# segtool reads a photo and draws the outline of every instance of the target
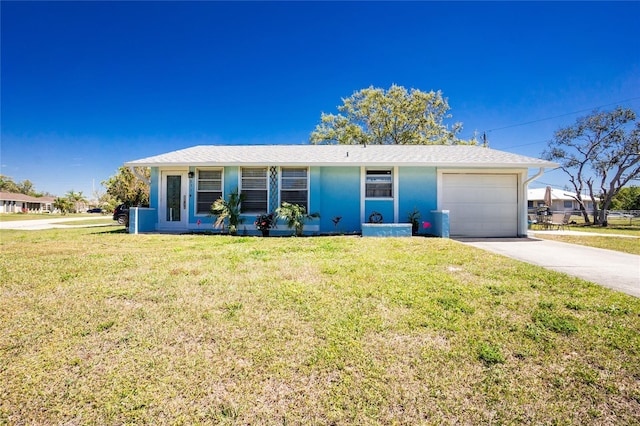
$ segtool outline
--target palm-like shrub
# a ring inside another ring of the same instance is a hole
[[[303,232],[304,224],[306,220],[312,219],[321,217],[319,213],[314,213],[308,214],[305,207],[301,205],[288,203],[289,202],[283,202],[281,206],[276,211],[278,218],[284,220],[288,228],[294,230],[296,236],[301,236]]]
[[[240,212],[240,206],[245,197],[244,194],[239,193],[237,188],[229,194],[228,201],[221,197],[213,203],[210,210],[211,214],[217,218],[214,224],[215,227],[225,227],[225,220],[228,225],[228,230],[231,235],[236,235],[238,226],[244,222],[244,218],[241,217]]]
[[[64,198],[58,197],[54,200],[53,205],[53,207],[61,212],[62,215],[66,215],[66,213],[70,211],[73,207],[73,202],[67,198]]]

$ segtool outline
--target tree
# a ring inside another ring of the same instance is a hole
[[[33,183],[29,180],[27,179],[17,184],[18,189],[21,194],[23,194],[33,196],[37,196],[37,194],[34,189]]]
[[[37,192],[34,187],[33,183],[28,179],[18,183],[14,182],[12,178],[4,175],[0,175],[0,191],[3,192],[14,193],[18,193],[35,197],[52,196],[49,192]]]
[[[88,201],[87,200],[84,196],[82,191],[76,192],[73,190],[71,190],[67,192],[66,197],[72,204],[76,213],[78,213],[79,209],[79,204],[81,203],[85,203]]]
[[[53,208],[60,210],[60,212],[64,215],[68,212],[73,208],[73,203],[68,198],[58,197],[54,200],[53,204]]]
[[[617,210],[640,210],[640,187],[636,186],[629,186],[621,189],[618,193],[613,199],[610,208]]]
[[[0,175],[0,191],[4,192],[13,193],[18,193],[20,192],[18,187],[11,177],[3,175]]]
[[[585,117],[579,118],[574,125],[558,130],[548,145],[548,149],[542,154],[545,159],[559,162],[561,169],[567,174],[576,194],[576,198],[586,222],[590,223],[582,196],[583,191],[587,190],[594,206],[594,223],[606,226],[606,212],[610,207],[613,199],[626,184],[640,176],[640,125],[633,110],[619,107],[609,112],[595,112]],[[600,203],[596,203],[596,198],[600,198]]]
[[[404,87],[393,84],[388,90],[371,87],[355,92],[350,98],[342,99],[343,105],[338,107],[339,115],[322,113],[320,122],[310,136],[310,141],[315,144],[323,143],[346,144],[433,144],[444,145],[477,143],[475,140],[463,141],[456,136],[462,129],[462,123],[455,123],[449,128],[443,121],[450,118],[448,100],[442,96],[442,92],[425,92],[415,89],[408,91]]]
[[[120,167],[117,174],[102,182],[102,185],[106,187],[107,194],[123,202],[133,206],[149,206],[149,188],[150,170],[147,168],[137,167],[136,172],[147,180],[145,181],[137,177],[129,167]]]

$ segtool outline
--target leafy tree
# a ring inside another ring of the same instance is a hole
[[[34,187],[33,183],[28,179],[18,183],[14,182],[12,178],[8,176],[0,175],[0,191],[4,192],[13,193],[18,193],[27,195],[35,197],[52,196],[49,192],[37,192]]]
[[[626,184],[640,176],[640,125],[633,110],[619,107],[612,111],[606,112],[595,112],[585,117],[579,118],[574,125],[558,130],[548,145],[548,149],[542,154],[545,159],[558,162],[562,170],[568,175],[585,221],[590,223],[582,195],[583,191],[587,189],[594,206],[594,222],[606,226],[606,212],[610,207],[613,199]],[[596,198],[600,198],[600,204],[596,203]]]
[[[79,204],[82,203],[86,203],[87,201],[86,196],[85,198],[82,191],[76,192],[73,190],[71,190],[67,192],[66,197],[72,204],[76,213],[79,211]]]
[[[68,212],[74,207],[73,203],[70,199],[62,197],[57,197],[54,201],[52,206],[56,209],[60,210],[60,212],[64,215]]]
[[[0,175],[0,191],[4,192],[13,193],[18,193],[20,192],[18,187],[11,177],[3,175]]]
[[[276,211],[277,216],[285,221],[288,228],[294,230],[296,236],[302,236],[305,221],[310,219],[319,218],[321,214],[317,213],[308,214],[305,207],[301,205],[288,203],[289,202],[283,202],[281,206]]]
[[[98,200],[100,208],[101,206],[104,210],[109,211],[113,211],[118,205],[122,203],[120,200],[107,193],[106,193],[99,195]]]
[[[636,186],[629,186],[621,189],[615,197],[613,197],[612,203],[610,207],[611,209],[622,210],[640,210],[640,187]]]
[[[105,187],[108,194],[123,203],[127,203],[133,206],[149,206],[149,189],[150,169],[142,167],[136,168],[137,173],[145,178],[146,181],[142,180],[135,175],[129,167],[120,167],[117,174],[102,182]]]
[[[21,194],[23,194],[33,196],[37,196],[37,194],[34,189],[33,183],[29,180],[27,179],[17,184],[18,190]]]
[[[425,92],[415,89],[408,91],[404,87],[393,84],[388,90],[371,87],[356,92],[350,97],[342,100],[344,104],[338,107],[339,115],[322,113],[320,122],[310,136],[310,141],[315,144],[322,143],[353,144],[441,144],[446,145],[468,143],[476,143],[476,141],[462,141],[455,136],[462,130],[462,123],[455,123],[449,128],[443,121],[450,118],[448,100],[442,96],[442,92]]]

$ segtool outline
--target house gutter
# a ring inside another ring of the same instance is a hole
[[[150,180],[145,177],[138,172],[135,166],[130,166],[130,169],[135,176],[143,182],[148,185],[150,185]]]
[[[544,168],[542,167],[540,167],[538,173],[533,176],[525,181],[522,185],[526,188],[530,182],[531,182],[537,179],[544,174]]]

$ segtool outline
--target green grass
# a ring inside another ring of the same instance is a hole
[[[56,224],[61,225],[79,226],[88,225],[98,225],[102,224],[107,225],[114,225],[114,226],[118,225],[116,221],[113,220],[111,216],[95,216],[91,217],[88,217],[84,220],[74,220],[57,222]]]
[[[566,235],[540,234],[539,233],[534,236],[538,238],[563,242],[599,248],[623,252],[631,254],[640,255],[640,238],[623,238],[611,236],[588,236]]]
[[[611,223],[609,226],[605,227],[594,225],[589,226],[585,225],[581,226],[570,226],[566,229],[577,231],[602,234],[621,235],[626,235],[640,237],[640,225],[635,225],[627,226],[620,224],[616,225]]]
[[[266,238],[185,235],[130,235],[98,228],[25,232],[0,230],[0,424],[464,424],[637,424],[640,420],[640,300],[565,275],[501,257],[449,240],[430,238],[383,239],[350,237]]]

